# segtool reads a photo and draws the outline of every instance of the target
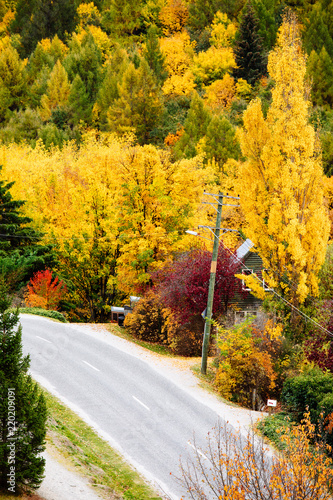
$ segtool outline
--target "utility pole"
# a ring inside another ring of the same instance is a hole
[[[238,204],[223,204],[223,198],[226,198],[234,200],[239,200],[239,196],[229,196],[229,194],[225,195],[220,192],[218,195],[208,193],[204,193],[209,196],[212,196],[217,203],[218,204],[215,228],[212,228],[208,226],[198,226],[211,230],[214,236],[213,248],[211,264],[210,277],[206,311],[205,318],[205,323],[203,340],[202,351],[201,373],[205,375],[207,370],[207,359],[208,355],[212,313],[217,264],[219,241],[221,227],[222,211],[222,206],[233,207],[238,207]],[[229,231],[238,232],[237,230],[226,228],[222,228],[225,232]],[[191,234],[197,234],[196,232],[187,231]],[[213,206],[211,202],[203,202],[206,204],[210,204]]]
[[[220,231],[222,212],[223,200],[223,194],[219,192],[218,199],[217,215],[216,219],[216,223],[214,231],[214,237],[212,258],[211,265],[209,286],[206,312],[204,333],[202,349],[202,354],[201,373],[206,375],[207,367],[207,362],[211,324],[212,313],[214,294],[215,283],[217,263],[218,252]]]

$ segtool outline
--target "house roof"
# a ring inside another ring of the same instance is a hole
[[[246,239],[246,240],[236,251],[236,255],[238,259],[243,259],[254,245],[254,244],[250,239]]]

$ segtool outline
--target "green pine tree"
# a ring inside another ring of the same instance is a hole
[[[21,34],[21,47],[20,52],[22,56],[27,57],[33,52],[38,42],[45,38],[53,38],[56,34],[60,39],[64,40],[67,34],[74,31],[77,21],[76,8],[76,4],[75,0],[18,0],[15,17],[11,27],[14,32]]]
[[[73,81],[78,74],[85,86],[88,95],[91,102],[95,102],[102,75],[102,62],[101,53],[94,40],[93,36],[89,33],[87,33],[80,44],[77,37],[74,35],[70,45],[70,51],[66,58],[64,59],[63,64],[69,76],[71,82]]]
[[[259,24],[254,9],[251,4],[247,4],[243,12],[237,36],[235,48],[235,58],[237,67],[234,71],[234,76],[237,78],[244,78],[249,84],[253,85],[261,76],[266,74],[267,70],[267,59],[262,40],[259,34]]]
[[[97,97],[97,105],[99,117],[98,118],[100,130],[108,130],[107,118],[107,114],[110,107],[119,96],[118,84],[120,84],[129,63],[127,52],[123,49],[117,48],[113,54],[111,59],[104,71],[104,77],[99,89]]]
[[[203,99],[195,92],[193,96],[188,114],[184,123],[184,133],[174,146],[174,153],[177,158],[181,158],[183,157],[190,158],[194,157],[197,153],[196,147],[199,140],[207,134],[207,130],[212,118],[211,113],[205,105]]]
[[[153,74],[148,65],[146,60],[142,58],[140,66],[137,70],[132,62],[130,63],[124,75],[122,82],[118,87],[119,97],[109,109],[108,114],[108,121],[110,130],[122,133],[132,131],[134,131],[140,144],[147,144],[151,138],[151,132],[156,126],[163,111],[162,102],[160,96],[160,92]]]
[[[151,26],[148,31],[147,34],[145,46],[143,53],[144,57],[148,63],[150,68],[154,73],[159,82],[163,84],[168,75],[164,64],[165,58],[160,48],[158,36],[158,30],[155,26]]]
[[[239,159],[241,155],[240,146],[236,138],[236,133],[235,129],[225,117],[221,116],[214,116],[207,128],[203,149],[206,154],[207,159],[214,159],[220,170],[222,173],[224,163],[230,158],[237,160]]]
[[[34,229],[32,229],[30,225],[32,221],[30,218],[22,215],[21,210],[26,201],[14,200],[11,195],[10,190],[14,183],[14,181],[10,182],[0,179],[0,255],[6,255],[17,248],[21,248],[29,246],[33,242],[38,241],[38,235]]]
[[[47,412],[45,400],[43,395],[27,373],[30,363],[29,356],[22,357],[22,330],[19,324],[18,312],[8,312],[11,302],[8,298],[4,284],[0,281],[0,423],[0,491],[15,493],[34,490],[39,487],[42,481],[45,464],[45,459],[39,455],[45,450],[45,441]]]
[[[318,54],[313,50],[308,58],[307,67],[307,73],[311,81],[311,95],[313,104],[320,106],[329,106],[330,109],[333,104],[333,63],[331,58],[323,46],[319,54]]]
[[[258,32],[262,40],[262,42],[266,50],[270,51],[275,45],[277,32],[279,27],[278,10],[277,0],[252,0],[252,4],[256,14],[259,23],[259,27]]]
[[[303,43],[304,47],[309,55],[314,49],[318,55],[323,47],[324,47],[331,58],[333,59],[333,40],[325,23],[325,17],[326,13],[321,9],[320,5],[315,4],[312,9],[312,10],[308,19],[305,23],[305,27],[303,31]]]
[[[81,121],[87,124],[91,122],[91,118],[92,106],[84,84],[79,74],[76,76],[72,84],[68,101],[69,105],[69,113],[70,117],[69,122],[72,125],[78,125]]]

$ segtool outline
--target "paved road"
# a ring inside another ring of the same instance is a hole
[[[213,410],[202,404],[161,375],[145,362],[110,345],[97,338],[85,334],[68,325],[54,322],[38,316],[22,315],[20,321],[23,328],[23,352],[31,355],[31,371],[33,376],[74,409],[100,432],[112,445],[117,447],[148,479],[153,480],[176,499],[182,495],[186,498],[185,492],[169,473],[179,474],[179,458],[187,456],[190,450],[189,440],[193,443],[194,433],[197,446],[204,449],[207,434],[218,421],[218,416]]]

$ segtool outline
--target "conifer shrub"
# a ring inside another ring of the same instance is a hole
[[[45,440],[47,411],[44,396],[27,373],[29,368],[30,362],[29,356],[22,356],[22,330],[19,324],[18,311],[12,312],[8,310],[11,303],[7,296],[4,284],[0,282],[0,421],[0,491],[15,494],[32,491],[40,486],[43,478],[45,460],[40,454],[45,450]]]

